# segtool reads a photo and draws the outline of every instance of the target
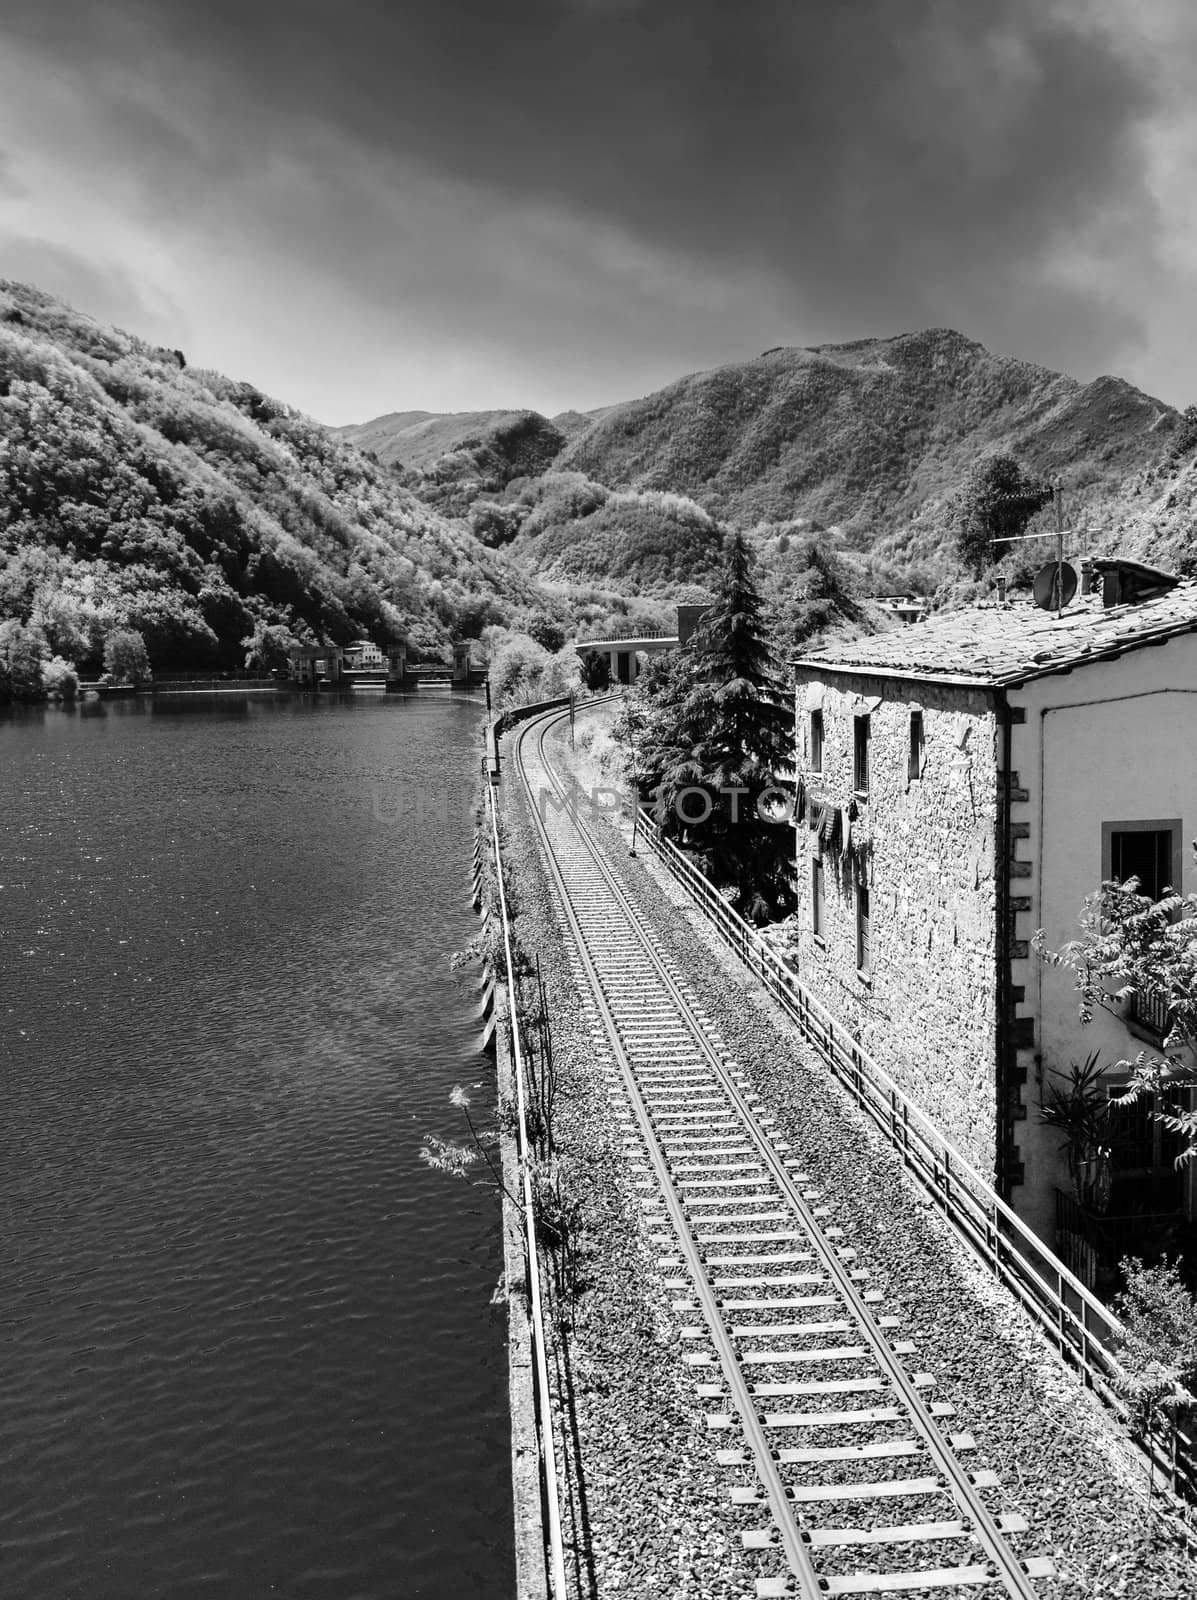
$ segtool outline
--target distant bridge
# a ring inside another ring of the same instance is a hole
[[[611,630],[604,637],[577,641],[576,648],[581,657],[593,652],[607,657],[611,683],[633,684],[639,676],[644,659],[686,643],[708,607],[703,605],[678,605],[677,610],[677,631],[671,634],[661,630],[628,628]]]

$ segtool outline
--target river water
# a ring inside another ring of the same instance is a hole
[[[489,1193],[430,1171],[417,1157],[423,1134],[463,1135],[448,1094],[461,1083],[483,1115],[493,1106],[493,1068],[478,1048],[476,975],[453,973],[446,958],[478,929],[468,901],[478,702],[432,691],[424,698],[178,697],[0,714],[0,1593],[8,1600],[258,1600],[405,1600],[410,1597],[508,1597],[513,1591],[504,1315],[489,1303],[501,1269],[497,1208]]]

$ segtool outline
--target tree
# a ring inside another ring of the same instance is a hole
[[[1138,879],[1132,878],[1122,884],[1110,880],[1084,901],[1080,921],[1082,936],[1056,952],[1045,950],[1042,929],[1035,937],[1036,948],[1049,964],[1068,967],[1074,971],[1081,1022],[1088,1023],[1099,1006],[1119,1016],[1133,995],[1163,997],[1167,1010],[1167,1029],[1158,1052],[1144,1051],[1114,1064],[1113,1070],[1129,1073],[1128,1087],[1118,1099],[1128,1104],[1146,1095],[1152,1100],[1152,1114],[1185,1141],[1180,1160],[1190,1160],[1197,1152],[1197,1111],[1155,1109],[1170,1094],[1194,1081],[1187,1054],[1197,1047],[1197,894],[1182,896],[1170,892],[1157,901],[1139,893]]]
[[[1171,453],[1174,460],[1178,460],[1182,457],[1192,455],[1197,448],[1197,406],[1189,405],[1184,410],[1176,426]]]
[[[578,687],[580,682],[579,659],[575,650],[568,648],[563,648],[545,660],[540,673],[537,692],[542,699],[554,698],[570,694]]]
[[[1192,1391],[1197,1382],[1197,1302],[1181,1281],[1177,1264],[1164,1260],[1159,1266],[1148,1267],[1139,1259],[1129,1258],[1120,1263],[1127,1287],[1114,1306],[1123,1324],[1123,1334],[1116,1352],[1124,1373],[1118,1386],[1130,1405],[1132,1427],[1143,1437],[1150,1434],[1161,1413],[1172,1413],[1197,1404]],[[1149,1496],[1154,1484],[1154,1457],[1149,1455]]]
[[[949,512],[960,557],[977,577],[1008,551],[1008,542],[1022,535],[1031,519],[1052,497],[1052,490],[1028,476],[1014,457],[1002,452],[983,457],[974,463],[950,504]]]
[[[14,620],[0,622],[0,700],[25,700],[40,699],[44,693],[42,672],[46,651],[44,639],[38,630]]]
[[[59,656],[53,656],[42,666],[42,681],[44,690],[50,697],[69,700],[74,699],[78,692],[79,684],[78,675],[72,663]]]
[[[541,673],[549,657],[547,652],[531,638],[523,634],[509,634],[491,656],[488,669],[492,692],[497,708],[531,701],[537,693]]]
[[[792,819],[793,709],[776,672],[763,603],[754,579],[752,554],[741,532],[730,536],[715,599],[684,650],[675,651],[673,660],[647,677],[639,728],[624,724],[638,783],[653,788],[656,814],[663,831],[691,854],[701,869],[746,917],[758,922],[779,919],[794,910],[796,867]]]
[[[150,677],[151,669],[144,638],[138,631],[131,629],[121,629],[108,634],[104,646],[104,670],[113,680],[137,683]]]
[[[556,654],[562,650],[565,644],[566,635],[564,627],[546,612],[538,612],[531,617],[524,631],[547,651],[551,654]]]
[[[260,619],[255,622],[253,632],[240,641],[245,650],[244,665],[247,669],[256,668],[267,671],[286,668],[289,662],[291,648],[298,642],[289,627],[279,624],[269,624]]]
[[[611,681],[608,656],[596,651],[588,651],[581,657],[581,680],[584,687],[592,691],[598,691],[607,688]]]
[[[788,556],[783,568],[775,577],[775,604],[779,634],[788,648],[797,649],[825,630],[840,623],[857,621],[861,616],[861,608],[853,592],[852,581],[843,562],[827,540],[807,537],[794,547],[786,545]]]

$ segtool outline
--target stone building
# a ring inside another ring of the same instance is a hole
[[[1192,1171],[1176,1172],[1168,1134],[1147,1112],[1120,1113],[1112,1190],[1099,1216],[1076,1203],[1059,1134],[1037,1115],[1047,1093],[1094,1050],[1110,1065],[1157,1041],[1163,1022],[1146,997],[1081,1025],[1071,971],[1047,965],[1030,946],[1040,927],[1050,950],[1077,936],[1081,902],[1107,878],[1140,875],[1145,893],[1196,887],[1190,838],[1197,826],[1197,586],[1127,561],[1093,562],[1101,583],[1057,615],[1024,603],[983,604],[803,657],[796,662],[797,766],[800,775],[798,956],[802,980],[1047,1242],[1054,1242],[1091,1283],[1101,1276],[1101,1259],[1141,1243],[1152,1229],[1180,1233],[1195,1210]]]
[[[386,666],[387,658],[381,649],[371,640],[359,639],[347,646],[344,652],[346,668],[351,671],[366,670],[378,670]]]

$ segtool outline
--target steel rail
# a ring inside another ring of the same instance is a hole
[[[529,1292],[540,1417],[541,1459],[548,1524],[549,1561],[554,1600],[567,1600],[551,1391],[548,1377],[547,1356],[526,1123],[523,1055],[520,1040],[509,917],[504,886],[502,857],[493,789],[487,785],[507,979],[509,1024],[517,1098],[519,1155],[522,1178],[524,1228],[528,1261]]]
[[[1038,1592],[933,1417],[836,1252],[704,1030],[689,1002],[645,935],[632,904],[575,808],[571,817],[575,832],[657,981],[664,987],[703,1058],[736,1112],[775,1184],[807,1233],[818,1258],[945,1481],[945,1487],[969,1521],[1005,1593],[1015,1600],[1036,1600]],[[574,941],[660,1186],[757,1466],[790,1567],[812,1600],[825,1593],[790,1510],[789,1501],[699,1251],[610,1006],[545,825],[532,795],[523,755],[524,739],[535,731],[539,758],[549,780],[562,798],[569,798],[543,747],[548,731],[561,717],[548,714],[523,728],[517,742],[517,764],[529,790],[534,821]]]
[[[782,1540],[787,1562],[802,1586],[803,1600],[821,1600],[819,1580],[806,1546],[788,1512],[785,1485],[777,1469],[765,1431],[756,1412],[729,1333],[720,1314],[716,1296],[669,1171],[593,959],[528,779],[523,759],[523,742],[528,733],[542,725],[538,721],[521,730],[516,747],[516,760],[527,787],[534,822],[575,948],[624,1082],[625,1089],[662,1192],[726,1378]],[[564,793],[545,761],[545,769],[560,793]]]

